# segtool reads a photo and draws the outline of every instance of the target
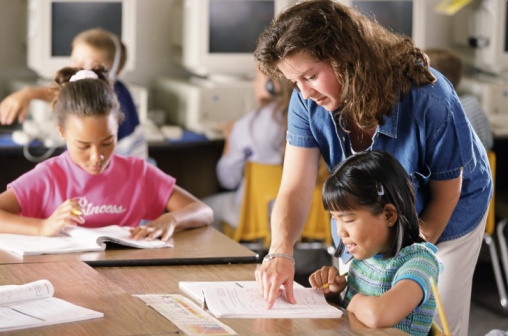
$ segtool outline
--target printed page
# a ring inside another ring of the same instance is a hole
[[[151,241],[147,241],[143,239],[138,240],[130,239],[130,227],[123,227],[116,225],[112,225],[99,228],[86,228],[75,226],[65,226],[64,231],[67,235],[86,241],[95,242],[96,244],[105,248],[105,242],[111,242],[131,247],[142,248],[152,248],[173,247],[172,243],[167,243],[157,239]]]
[[[294,288],[294,293],[297,304],[291,304],[286,300],[285,293],[276,299],[274,306],[268,311],[267,304],[259,293],[258,288],[240,288],[236,287],[224,288],[205,288],[203,289],[208,309],[218,318],[327,318],[338,318],[342,316],[342,311],[328,303],[322,293],[311,288]]]
[[[0,332],[11,330],[23,329],[60,323],[70,322],[103,317],[103,313],[81,307],[60,299],[52,297],[27,301],[16,303],[7,304],[0,307]]]
[[[208,282],[204,281],[180,281],[179,284],[179,288],[193,299],[199,302],[204,302],[205,300],[203,289],[206,288],[219,288],[224,287],[229,288],[233,287],[244,288],[258,288],[257,281],[212,281]],[[300,283],[294,282],[293,284],[294,288],[304,288]],[[284,288],[281,286],[282,290]]]
[[[223,335],[236,335],[236,332],[226,325],[222,323],[196,305],[195,303],[181,295],[151,294],[145,295],[134,295],[142,300],[172,322],[187,335],[191,336],[204,335],[212,335],[216,336]]]
[[[53,237],[34,236],[30,235],[8,234],[0,234],[0,248],[20,255],[32,255],[49,254],[68,253],[88,251],[99,251],[103,249],[94,242],[81,241],[63,234]]]
[[[43,298],[52,297],[54,293],[54,288],[52,284],[47,280],[39,280],[33,282],[21,285],[12,285],[0,286],[0,305],[2,305],[10,303]]]

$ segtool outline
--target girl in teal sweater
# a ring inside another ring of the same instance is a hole
[[[428,335],[436,309],[436,302],[431,290],[430,277],[437,279],[443,267],[441,261],[434,255],[437,250],[435,246],[423,240],[419,230],[419,220],[415,207],[415,200],[411,182],[402,166],[390,153],[379,151],[365,151],[352,156],[337,166],[325,183],[323,190],[323,204],[337,222],[337,232],[343,244],[339,245],[339,256],[345,248],[354,258],[351,263],[347,277],[339,275],[337,268],[326,266],[312,274],[308,280],[314,289],[319,289],[329,297],[339,294],[347,288],[343,303],[345,308],[356,315],[361,322],[372,328],[383,328],[392,327],[400,329],[412,335]]]

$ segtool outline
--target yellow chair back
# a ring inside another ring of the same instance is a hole
[[[244,195],[238,225],[235,229],[227,223],[222,224],[224,233],[236,241],[249,241],[262,240],[267,247],[270,242],[270,203],[274,201],[277,195],[280,185],[282,177],[282,165],[271,165],[252,162],[247,162],[244,171]],[[313,199],[309,214],[302,233],[302,238],[323,240],[330,245],[332,241],[330,230],[330,214],[323,209],[321,198],[322,183],[317,185],[314,191]]]
[[[495,229],[495,201],[494,197],[495,195],[495,191],[490,201],[489,210],[487,219],[485,232],[490,235],[492,235]],[[495,185],[496,160],[496,156],[495,152],[491,150],[487,150],[487,153],[490,167],[492,175],[493,184]]]
[[[443,335],[443,333],[441,329],[438,324],[434,321],[432,322],[431,328],[428,335],[431,336],[439,336]]]

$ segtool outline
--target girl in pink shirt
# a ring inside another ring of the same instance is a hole
[[[8,185],[7,190],[0,195],[0,233],[11,233],[50,236],[57,234],[64,225],[78,225],[88,227],[100,227],[114,224],[133,227],[131,234],[134,239],[146,238],[168,240],[176,230],[201,226],[210,224],[213,217],[212,209],[175,184],[175,179],[140,158],[124,157],[113,154],[117,141],[118,126],[123,116],[105,68],[101,67],[92,70],[82,70],[75,68],[64,68],[57,73],[55,80],[61,90],[53,102],[53,109],[56,116],[58,129],[67,146],[67,151],[59,156],[46,160]],[[138,225],[143,220],[151,221],[145,225]]]

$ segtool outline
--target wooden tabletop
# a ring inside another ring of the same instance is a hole
[[[0,285],[8,285],[23,284],[42,279],[47,279],[52,283],[55,289],[54,296],[80,306],[104,313],[104,317],[100,318],[76,322],[64,323],[9,332],[9,335],[40,335],[44,336],[65,335],[163,335],[179,333],[178,328],[156,311],[146,306],[145,303],[129,294],[116,284],[109,281],[83,262],[76,261],[64,262],[41,263],[31,264],[14,264],[0,265]]]
[[[188,296],[180,290],[177,284],[181,281],[230,281],[255,280],[254,275],[256,265],[250,264],[232,264],[226,265],[159,266],[151,267],[100,267],[95,269],[112,282],[119,285],[130,294],[181,294]],[[240,335],[363,335],[408,335],[398,329],[388,329],[374,330],[366,327],[351,314],[346,314],[343,318],[335,319],[219,319],[232,328]]]
[[[109,245],[105,251],[97,252],[59,254],[27,256],[21,256],[8,251],[0,250],[0,264],[53,262],[64,261],[82,261],[92,266],[138,266],[171,265],[214,264],[241,263],[257,263],[260,257],[254,252],[226,236],[212,227],[203,227],[175,233],[172,241],[174,248],[150,249],[140,249]]]

